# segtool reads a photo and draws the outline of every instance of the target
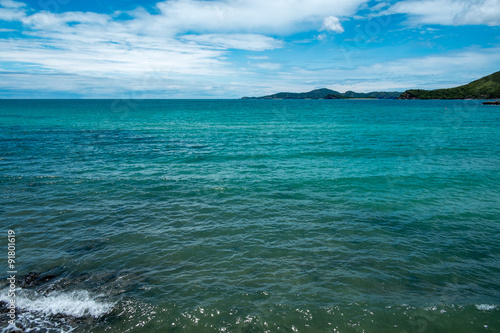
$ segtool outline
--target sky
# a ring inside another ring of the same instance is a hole
[[[325,87],[342,92],[401,91],[414,88],[427,89],[446,88],[461,85],[500,70],[500,0],[192,0],[155,1],[151,0],[32,0],[28,1],[0,0],[0,98],[233,98],[265,95],[280,92],[302,92]]]

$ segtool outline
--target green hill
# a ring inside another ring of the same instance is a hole
[[[283,92],[275,94],[259,97],[244,97],[241,99],[337,99],[360,98],[389,99],[394,99],[398,98],[402,94],[399,92],[379,92],[361,93],[357,93],[352,91],[348,91],[345,93],[340,93],[340,92],[324,88],[310,91],[311,92],[297,93]]]
[[[352,91],[348,91],[343,94],[342,95],[347,98],[365,98],[386,99],[394,99],[398,98],[401,94],[400,92],[377,92],[361,93],[357,93]]]
[[[322,99],[326,97],[324,96],[331,95],[340,95],[340,93],[336,91],[324,88],[322,89],[318,89],[303,93],[297,93],[283,92],[275,94],[260,97],[256,97],[256,99]]]
[[[405,91],[398,99],[495,99],[500,98],[500,71],[464,85],[447,89],[428,90],[414,89]]]

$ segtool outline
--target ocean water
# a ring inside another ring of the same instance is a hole
[[[273,101],[247,100],[0,100],[0,217],[2,238],[0,301],[8,303],[7,231],[16,233],[16,325],[30,332],[500,332],[500,108],[471,101],[293,100]],[[0,303],[0,331],[9,332],[14,326],[9,324],[4,303]]]

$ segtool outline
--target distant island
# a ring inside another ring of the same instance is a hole
[[[259,97],[244,97],[241,99],[397,99],[401,94],[401,92],[379,92],[361,93],[357,93],[352,91],[348,91],[344,93],[324,88],[310,91],[311,92],[297,93],[283,92],[275,94]]]
[[[282,92],[270,95],[258,97],[242,97],[242,99],[269,99],[273,100],[290,99],[397,99],[404,100],[427,99],[500,99],[500,71],[474,81],[468,84],[452,88],[446,89],[427,90],[417,89],[406,90],[405,92],[378,92],[360,93],[349,91],[343,93],[325,88],[318,89],[307,92],[299,93]],[[497,101],[490,104],[498,105]]]
[[[399,98],[408,100],[419,99],[496,99],[500,98],[500,71],[474,81],[468,84],[452,88],[446,89],[428,90],[414,89],[405,91]]]

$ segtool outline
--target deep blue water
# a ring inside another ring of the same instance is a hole
[[[92,100],[0,100],[0,218],[6,250],[8,229],[16,232],[17,322],[28,331],[42,327],[51,332],[261,332],[500,332],[500,108],[475,101],[425,101],[313,100],[309,101],[215,100],[154,100],[132,101]],[[1,275],[7,277],[7,253],[5,249]],[[40,274],[28,284],[24,278],[30,271]],[[6,279],[0,301],[8,301]],[[6,314],[0,314],[2,328],[8,326]]]

